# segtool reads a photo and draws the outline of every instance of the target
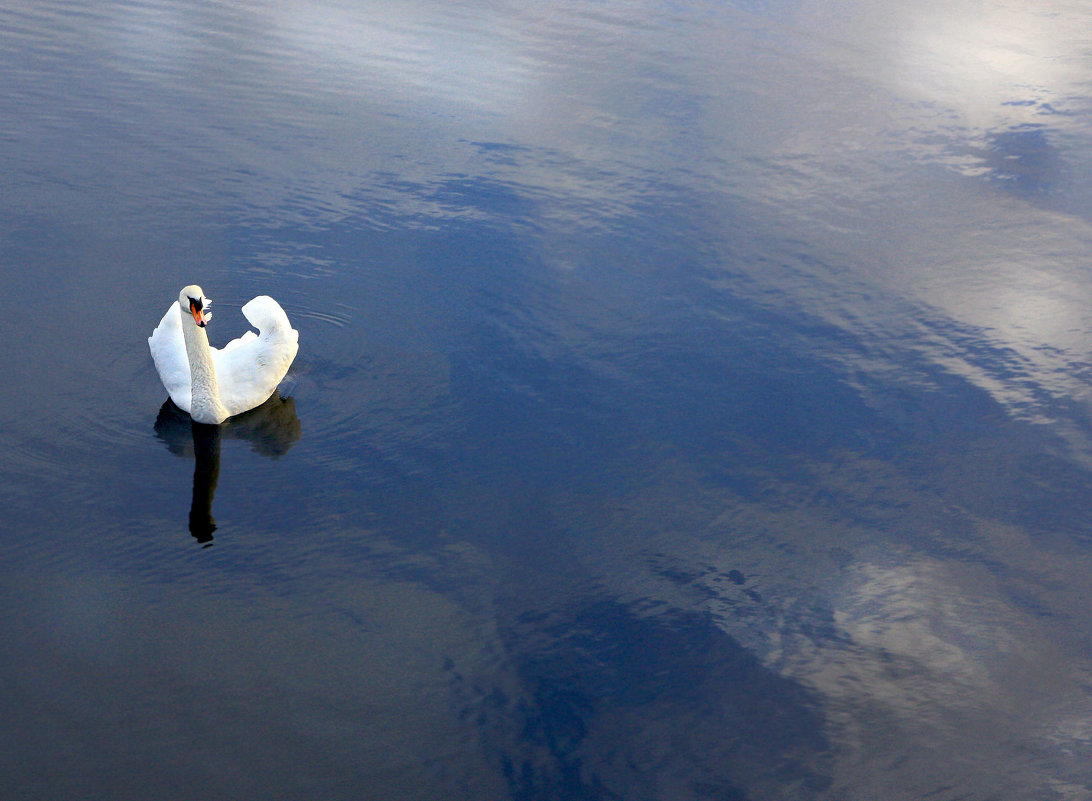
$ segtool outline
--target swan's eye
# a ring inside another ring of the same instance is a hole
[[[192,297],[189,297],[191,311],[197,311],[201,310],[202,306],[201,301]]]

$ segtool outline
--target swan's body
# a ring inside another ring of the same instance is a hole
[[[267,296],[257,296],[242,307],[242,314],[260,333],[250,331],[219,349],[210,347],[204,325],[211,315],[207,310],[210,303],[198,286],[189,286],[181,291],[178,302],[171,305],[148,341],[157,372],[172,401],[199,423],[219,424],[229,417],[257,407],[271,396],[287,372],[298,350],[298,332],[292,328],[284,311],[276,301]]]

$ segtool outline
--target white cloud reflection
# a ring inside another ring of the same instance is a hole
[[[1058,398],[1087,402],[1088,365],[1092,360],[1090,293],[1084,266],[1092,239],[1092,228],[1078,183],[1092,174],[1087,122],[1090,54],[1082,34],[1092,26],[1089,8],[1062,0],[1043,6],[965,3],[873,4],[852,2],[804,4],[795,14],[803,51],[820,50],[815,71],[783,84],[780,103],[797,102],[796,118],[807,123],[765,140],[762,169],[748,177],[764,189],[766,208],[793,219],[794,233],[821,251],[842,252],[842,263],[808,270],[813,288],[795,297],[804,310],[840,324],[852,319],[855,331],[892,347],[913,340],[927,358],[978,385],[1019,417],[1053,423],[1049,408]],[[861,292],[875,296],[875,313],[861,314]]]
[[[797,488],[768,475],[760,502],[712,491],[682,466],[661,485],[614,501],[599,521],[593,516],[584,523],[596,534],[578,556],[612,592],[642,614],[670,620],[670,610],[702,611],[771,669],[813,692],[831,745],[833,785],[824,797],[916,799],[930,795],[1010,798],[1041,797],[1044,786],[1071,793],[1086,780],[1083,766],[1092,749],[1083,716],[1089,711],[1083,634],[1091,565],[1079,546],[998,520],[974,516],[944,489],[945,466],[937,465],[938,478],[921,479],[889,463],[836,457],[829,463],[807,465],[812,475]],[[973,468],[973,456],[950,469],[955,476]],[[671,508],[669,531],[656,525]],[[929,542],[941,556],[928,556]]]

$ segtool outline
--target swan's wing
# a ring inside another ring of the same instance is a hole
[[[242,312],[249,322],[260,330],[256,336],[252,331],[229,343],[221,350],[212,350],[222,404],[232,416],[257,406],[270,397],[287,372],[298,350],[298,332],[292,328],[284,311],[271,297],[259,296],[242,307]]]
[[[225,351],[229,350],[249,341],[256,339],[258,335],[253,331],[248,331],[242,335],[242,336],[230,341],[219,350]],[[218,350],[214,348],[213,350]]]
[[[172,303],[148,340],[149,346],[158,374],[172,401],[183,411],[190,412],[190,371],[182,328],[181,311],[177,303]]]
[[[268,296],[262,295],[254,298],[243,306],[241,310],[248,321],[261,332],[261,336],[267,336],[289,339],[293,342],[298,342],[298,333],[293,329],[283,309],[275,300]]]

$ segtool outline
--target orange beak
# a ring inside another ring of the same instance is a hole
[[[190,307],[191,314],[192,314],[196,323],[200,327],[205,327],[206,323],[205,317],[202,309],[195,304],[191,302]]]

